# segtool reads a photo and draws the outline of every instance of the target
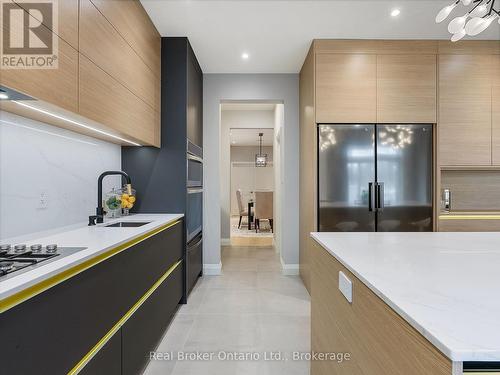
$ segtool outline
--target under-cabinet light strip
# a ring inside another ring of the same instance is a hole
[[[47,111],[18,101],[14,101],[16,104],[47,115],[70,123],[72,124],[98,133],[130,144],[136,146],[140,146],[142,145],[137,143],[115,135],[93,127],[84,124],[56,114]]]

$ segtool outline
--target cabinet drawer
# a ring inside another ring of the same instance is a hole
[[[142,373],[143,369],[147,365],[149,357],[149,352],[154,350],[162,337],[170,322],[178,304],[182,296],[183,289],[182,272],[182,262],[175,269],[168,277],[126,323],[122,328],[122,375],[134,375]]]
[[[101,374],[110,375],[121,375],[121,330],[118,330],[104,346],[99,351],[85,366],[79,373],[81,375],[97,375]]]
[[[187,278],[188,284],[187,286],[188,292],[191,291],[195,284],[202,271],[202,260],[203,242],[201,236],[198,242],[197,238],[192,241],[196,243],[193,246],[188,248],[187,255],[188,262],[187,267]]]
[[[155,110],[131,92],[119,82],[84,56],[80,54],[80,67],[79,71],[80,79],[79,92],[80,104],[79,111],[81,115],[98,122],[126,136],[130,136],[145,144],[159,146],[159,125]]]

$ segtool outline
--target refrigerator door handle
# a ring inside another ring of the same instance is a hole
[[[369,212],[373,212],[374,210],[373,204],[374,198],[374,190],[373,188],[374,184],[373,182],[369,182],[368,191],[368,208]]]
[[[385,206],[384,195],[384,183],[377,183],[376,186],[376,210],[379,212],[383,212]]]

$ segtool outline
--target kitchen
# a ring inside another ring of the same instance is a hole
[[[455,374],[500,372],[500,336],[497,279],[499,217],[500,36],[498,0],[420,2],[364,1],[288,1],[285,13],[281,1],[257,2],[98,0],[39,1],[2,0],[2,66],[0,72],[0,326],[5,339],[1,345],[3,372],[11,374],[267,373],[328,374]],[[278,229],[273,234],[274,246],[258,249],[226,245],[220,228],[224,201],[221,192],[221,108],[226,104],[279,103],[282,117],[272,136],[280,148]],[[256,31],[251,19],[257,14],[268,22]],[[37,69],[24,63],[31,56],[37,56]],[[470,14],[480,24],[467,26]]]

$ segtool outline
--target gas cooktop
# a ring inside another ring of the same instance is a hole
[[[6,244],[4,245],[0,245],[0,281],[2,281],[9,277],[17,275],[22,272],[28,271],[42,264],[45,264],[56,259],[87,249],[83,247],[59,247],[55,244],[43,246],[40,244],[36,244],[29,246],[22,244],[14,245]]]

